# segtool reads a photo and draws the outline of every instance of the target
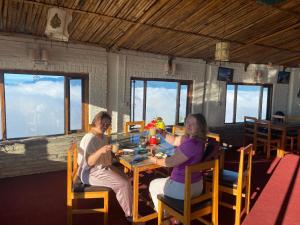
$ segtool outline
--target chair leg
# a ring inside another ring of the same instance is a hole
[[[67,202],[67,225],[72,225],[72,199],[69,199],[68,197]]]
[[[109,195],[107,192],[106,195],[104,198],[104,225],[108,225],[108,215],[109,203],[108,198],[109,200]]]
[[[251,186],[250,188],[251,183],[249,177],[246,178],[247,182],[246,187],[245,193],[246,191],[245,196],[245,208],[246,214],[248,214],[250,210],[250,192]]]
[[[162,204],[160,200],[158,200],[158,225],[162,225],[163,213],[163,209]]]
[[[235,225],[240,225],[241,208],[242,198],[242,190],[238,190],[236,197],[236,202],[235,217]]]

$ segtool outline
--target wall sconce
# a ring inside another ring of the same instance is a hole
[[[229,61],[229,55],[230,43],[228,42],[221,41],[216,43],[215,56],[215,60],[218,61]]]
[[[44,65],[48,65],[49,55],[47,50],[46,49],[42,49],[41,48],[37,49],[30,49],[29,52],[29,56],[33,62],[35,64]]]
[[[165,73],[167,75],[173,75],[174,77],[176,70],[176,62],[175,64],[172,57],[169,57],[168,62],[164,65],[165,69],[164,67]]]

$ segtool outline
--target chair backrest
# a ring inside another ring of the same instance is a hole
[[[282,115],[278,115],[274,114],[271,116],[271,120],[274,122],[278,122],[282,123],[286,122],[286,116]]]
[[[221,141],[220,134],[215,133],[211,132],[208,132],[207,134],[207,138],[212,139],[213,139],[218,142],[220,143]]]
[[[238,151],[240,152],[240,156],[238,172],[238,181],[237,185],[238,187],[242,187],[243,179],[245,176],[251,178],[252,164],[253,146],[253,144],[250,144],[245,147],[241,147]],[[248,156],[247,159],[247,164],[246,166],[244,165],[246,156]]]
[[[256,123],[256,127],[257,131],[256,133],[256,137],[259,141],[259,139],[264,139],[271,140],[271,134],[272,136],[271,129],[271,121],[265,120],[257,120]]]
[[[72,192],[73,183],[77,177],[78,164],[77,163],[77,146],[76,142],[73,142],[68,150],[67,155],[67,193],[69,196]]]
[[[211,198],[212,202],[212,220],[213,224],[217,224],[218,218],[218,200],[219,172],[219,159],[209,161],[201,162],[197,164],[186,166],[185,175],[185,185],[184,208],[184,217],[186,217],[190,218],[191,212],[191,208],[193,205]],[[212,191],[213,192],[207,192],[199,196],[192,198],[191,197],[191,181],[192,173],[201,171],[202,172],[207,170],[213,170]]]
[[[256,124],[257,118],[254,117],[244,116],[244,134],[247,135],[254,135],[256,132]]]
[[[185,134],[185,127],[184,126],[174,125],[173,124],[172,130],[172,134],[177,135],[179,135],[180,136]]]
[[[129,121],[125,123],[124,132],[126,134],[130,133],[129,127],[130,128],[132,126],[140,126],[139,131],[139,132],[143,132],[144,131],[145,123],[144,121]]]

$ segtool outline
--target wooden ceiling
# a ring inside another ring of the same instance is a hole
[[[300,0],[287,0],[275,5],[266,5],[258,3],[254,0],[0,0],[0,33],[9,35],[20,34],[27,34],[35,36],[45,37],[44,31],[46,26],[47,10],[52,7],[57,6],[70,10],[73,18],[69,26],[70,42],[79,42],[99,45],[108,49],[129,49],[181,57],[200,58],[210,61],[214,59],[215,43],[220,40],[230,41],[230,61],[246,63],[270,63],[293,67],[299,67],[300,59]]]

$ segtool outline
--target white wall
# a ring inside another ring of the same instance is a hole
[[[25,38],[20,38],[4,36],[0,36],[0,69],[30,70],[47,72],[48,71],[54,72],[77,73],[82,73],[89,74],[89,99],[90,105],[89,110],[91,119],[97,111],[106,109],[107,75],[107,56],[106,52],[103,48],[99,48],[92,46],[77,45],[55,42],[36,40]],[[43,65],[35,64],[30,56],[30,50],[39,48],[47,49],[49,56],[48,65]]]
[[[175,58],[173,63],[176,63],[176,71],[174,75],[167,75],[165,71],[165,65],[169,57],[161,55],[125,50],[107,53],[103,48],[92,46],[70,44],[5,36],[0,36],[0,69],[36,70],[41,71],[65,72],[70,73],[74,72],[89,74],[90,121],[96,112],[107,109],[113,114],[113,131],[121,131],[123,127],[124,121],[129,120],[130,112],[130,78],[134,77],[172,79],[193,80],[193,91],[192,112],[200,112],[204,111],[210,126],[224,126],[226,89],[226,83],[217,81],[218,64],[213,64],[207,65],[202,59],[195,59]],[[246,71],[243,64],[227,63],[221,65],[234,69],[234,82],[257,83],[273,83],[273,88],[272,111],[282,111],[289,115],[300,114],[299,103],[300,99],[296,97],[300,81],[300,69],[288,69],[292,72],[289,85],[276,83],[277,79],[277,71],[282,68],[277,67],[269,68],[263,65],[249,65]],[[38,65],[34,64],[29,56],[30,49],[36,49],[40,47],[49,51],[49,65]],[[258,81],[255,75],[257,70],[264,71],[264,76]],[[203,101],[204,87],[206,87],[205,94],[205,104],[203,105]],[[206,83],[203,82],[206,77]]]
[[[165,71],[165,65],[168,61],[168,57],[154,54],[123,50],[123,51],[108,54],[108,74],[109,84],[108,88],[109,92],[108,110],[113,114],[113,122],[118,125],[118,131],[122,131],[125,122],[130,119],[130,77],[151,78],[171,79],[184,80],[194,80],[193,89],[192,112],[201,112],[202,109],[204,76],[206,63],[202,60],[196,59],[189,59],[177,58],[173,61],[176,65],[176,71],[174,75],[168,75]],[[113,132],[117,131],[117,127],[113,126]]]
[[[297,86],[300,87],[299,69],[289,69],[286,71],[291,71],[291,78],[289,84],[277,84],[277,75],[278,71],[284,68],[276,66],[269,67],[265,65],[257,65],[251,64],[245,69],[244,64],[230,63],[222,63],[222,66],[232,68],[234,69],[234,73],[233,82],[239,82],[252,84],[259,83],[264,83],[273,84],[272,108],[272,112],[283,111],[287,115],[293,115],[300,114],[299,98],[296,98]],[[219,65],[215,64],[211,64],[207,66],[206,94],[205,101],[204,113],[210,126],[224,126],[225,112],[226,88],[226,82],[218,81],[217,78],[218,69]],[[258,79],[256,75],[258,70],[262,72],[262,76]]]

